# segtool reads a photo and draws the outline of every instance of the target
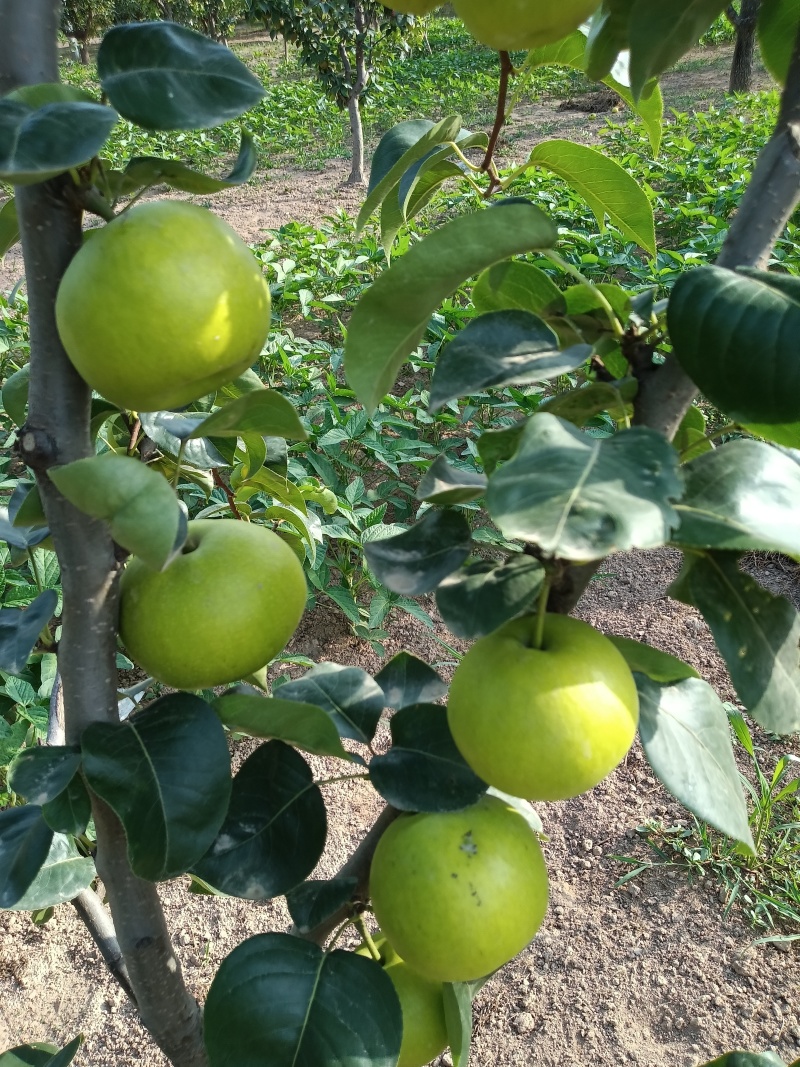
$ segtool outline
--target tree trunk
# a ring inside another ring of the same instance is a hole
[[[19,452],[34,471],[61,567],[63,587],[62,635],[57,653],[62,685],[66,742],[74,745],[90,722],[117,720],[116,643],[118,572],[113,543],[106,525],[79,512],[62,497],[48,477],[48,468],[95,454],[89,431],[91,392],[72,366],[60,342],[55,323],[55,298],[63,273],[82,244],[82,215],[69,174],[46,182],[18,187],[16,197],[28,291],[31,333],[31,371],[28,420],[19,433]],[[207,1067],[199,1009],[187,991],[169,938],[156,887],[135,877],[128,864],[126,838],[117,817],[96,797],[92,797],[97,839],[97,867],[110,902],[119,944],[125,958],[142,1021],[175,1067]],[[57,34],[60,0],[0,0],[0,93],[22,85],[58,81]]]
[[[741,0],[741,8],[736,20],[736,37],[729,82],[729,92],[750,92],[752,87],[753,65],[757,20],[761,0]]]
[[[359,99],[351,96],[348,102],[348,109],[352,138],[352,158],[351,171],[347,181],[347,185],[362,185],[366,184],[364,165],[364,141]]]
[[[354,6],[354,19],[356,31],[355,52],[355,69],[353,73],[343,46],[345,69],[351,84],[351,90],[348,106],[352,139],[352,159],[351,172],[347,181],[348,185],[366,185],[364,166],[364,141],[360,105],[360,99],[368,83],[369,79],[364,48],[365,17],[361,3],[357,0]]]
[[[90,60],[89,51],[88,37],[79,38],[79,50],[80,62],[84,65],[89,65]]]

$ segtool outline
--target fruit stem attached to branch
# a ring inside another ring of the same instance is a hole
[[[533,647],[537,650],[542,650],[544,641],[544,629],[551,584],[550,576],[545,576],[538,598],[536,616],[536,622],[533,641]]]

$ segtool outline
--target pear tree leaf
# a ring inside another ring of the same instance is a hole
[[[561,352],[556,334],[540,317],[528,311],[505,310],[490,312],[471,320],[444,349],[438,357],[431,384],[429,410],[433,412],[440,410],[451,400],[492,388],[541,382],[570,373],[589,359],[592,350],[590,345],[576,345]]]
[[[212,704],[222,723],[232,731],[255,737],[280,740],[311,753],[351,760],[351,755],[343,747],[335,724],[330,714],[320,706],[274,697],[265,697],[241,693],[229,692],[216,699]]]
[[[27,416],[27,410],[30,374],[30,364],[25,364],[24,366],[10,375],[2,385],[2,404],[6,412],[16,425],[21,427],[25,423]]]
[[[635,98],[639,99],[648,84],[676,63],[700,38],[726,6],[726,0],[636,0],[631,10],[628,28],[630,54],[630,72],[631,88]]]
[[[124,548],[141,558],[147,565],[156,570],[163,569],[184,544],[187,531],[186,515],[170,485],[163,476],[132,457],[106,453],[51,469],[48,474],[61,493],[80,510],[94,517],[108,522],[112,537]]]
[[[800,14],[800,2],[796,0],[761,0],[758,15],[757,33],[762,60],[770,74],[779,85],[785,86]]]
[[[52,589],[48,589],[38,595],[27,608],[0,608],[0,669],[12,675],[19,675],[25,670],[28,660],[40,634],[55,612],[58,604],[58,593]]]
[[[249,392],[217,409],[195,428],[188,439],[207,437],[237,437],[247,433],[258,433],[264,436],[279,437],[304,441],[308,436],[292,403],[275,390],[264,389],[259,391]]]
[[[257,154],[252,134],[242,130],[239,154],[231,172],[225,178],[214,178],[197,171],[178,161],[151,157],[135,157],[130,160],[123,173],[123,185],[132,191],[149,185],[166,184],[171,188],[199,195],[212,193],[244,184],[251,178],[257,164]]]
[[[800,523],[798,519],[798,502],[800,498],[800,464],[787,453],[763,443],[745,439],[736,439],[698,457],[683,467],[686,484],[684,496],[675,506],[681,523],[673,536],[673,542],[682,547],[697,549],[757,550],[776,551],[800,559]]]
[[[0,206],[0,261],[7,252],[18,242],[20,235],[15,199],[11,197]]]
[[[359,667],[345,667],[331,663],[320,663],[304,675],[281,685],[279,691],[281,700],[318,706],[331,716],[340,736],[369,744],[374,735],[385,704],[385,697],[382,689],[372,677]]]
[[[287,893],[305,879],[315,867],[323,851],[327,834],[325,807],[319,787],[314,784],[310,767],[299,753],[281,741],[274,740],[261,745],[247,758],[234,779],[227,815],[205,854],[193,865],[193,873],[220,893],[252,900],[264,900]]]
[[[728,669],[739,698],[753,717],[768,731],[785,735],[800,731],[800,615],[787,599],[773,595],[739,569],[735,553],[687,554],[680,575],[668,592],[674,597],[698,608],[708,623]]]
[[[673,656],[644,643],[616,635],[606,635],[624,657],[631,671],[642,674],[653,681],[666,685],[691,677],[698,678],[699,674],[694,668]]]
[[[373,757],[369,767],[370,779],[375,788],[393,807],[406,811],[446,812],[460,810],[477,802],[488,787],[470,768],[456,746],[447,722],[447,709],[443,706],[428,704],[414,704],[397,711],[390,721],[392,746],[387,753]]]
[[[351,900],[358,884],[357,877],[339,877],[328,880],[307,880],[296,887],[286,895],[287,904],[293,922],[301,934],[308,932],[330,917]]]
[[[388,1067],[397,1063],[402,1035],[402,1010],[391,979],[378,962],[342,949],[325,952],[315,944],[287,934],[267,933],[251,937],[235,948],[222,962],[209,989],[204,1011],[204,1034],[210,1067],[335,1067]]]
[[[210,846],[224,820],[231,789],[230,760],[225,733],[216,715],[205,701],[186,693],[174,693],[158,700],[128,717],[124,723],[93,722],[84,732],[81,739],[84,772],[90,788],[110,806],[125,827],[130,865],[138,877],[154,881],[173,878],[189,870]]]
[[[488,635],[504,623],[523,612],[532,610],[544,578],[544,569],[541,563],[533,557],[521,554],[499,564],[486,560],[476,561],[446,577],[436,590],[437,606],[448,628],[457,637],[472,640]]]
[[[174,457],[181,453],[183,464],[201,470],[211,470],[231,466],[230,462],[210,440],[204,437],[197,439],[191,438],[191,433],[207,418],[206,413],[186,412],[156,411],[140,414],[141,425],[146,435],[165,453]]]
[[[470,983],[458,982],[460,983],[443,983],[443,994],[445,1017],[449,1047],[452,1055],[453,1067],[468,1067],[470,1047],[472,1038],[472,1002],[473,996]]]
[[[401,366],[421,342],[431,317],[445,299],[463,282],[488,267],[513,255],[554,246],[557,237],[555,225],[542,211],[529,202],[513,200],[499,203],[493,207],[454,219],[412,247],[377,278],[361,297],[349,322],[345,350],[345,367],[349,384],[368,411],[373,411],[393,385]]]
[[[93,859],[81,855],[72,839],[62,834],[54,834],[45,861],[31,884],[23,895],[10,909],[31,912],[45,909],[69,901],[90,885],[96,876]]]
[[[391,590],[402,595],[415,596],[432,591],[449,574],[458,568],[468,558],[472,545],[471,533],[467,521],[461,513],[447,510],[440,511],[431,509],[409,529],[393,536],[368,542],[364,546],[364,552],[368,565],[377,578]]]
[[[97,57],[98,74],[102,89],[114,107],[131,122],[150,130],[208,129],[235,118],[257,104],[265,94],[262,84],[228,48],[176,23],[164,21],[135,23],[114,26],[104,35]]]
[[[563,315],[566,311],[566,304],[563,293],[543,270],[527,262],[515,260],[507,260],[492,266],[480,274],[472,290],[472,301],[479,315],[497,311],[510,310],[526,311],[545,318],[551,315]]]
[[[592,438],[550,414],[540,413],[528,420],[515,456],[491,475],[486,503],[492,518],[505,536],[537,543],[545,552],[578,562],[601,558],[613,551],[664,545],[677,521],[670,501],[681,495],[682,485],[675,451],[658,433],[638,426],[605,440]]]
[[[419,484],[416,494],[417,499],[440,505],[454,505],[471,501],[484,495],[488,481],[485,476],[472,470],[454,467],[440,454],[429,467]]]
[[[748,821],[747,810],[734,757],[727,715],[723,706],[710,685],[698,678],[688,678],[665,687],[640,673],[635,678],[640,700],[640,735],[646,756],[657,777],[676,798],[699,818],[753,851],[754,845]]]
[[[8,771],[8,784],[13,791],[23,797],[28,803],[41,806],[58,796],[68,785],[79,769],[81,760],[79,746],[44,746],[24,749],[15,759]]]
[[[386,706],[398,710],[413,704],[424,703],[432,703],[446,694],[448,687],[435,670],[426,663],[407,651],[402,651],[390,659],[375,677],[376,682],[384,692]]]
[[[783,1060],[771,1052],[756,1053],[740,1052],[730,1052],[706,1064],[705,1067],[785,1067]],[[790,1067],[798,1067],[797,1062]]]
[[[9,808],[0,812],[0,909],[12,909],[31,886],[47,858],[53,837],[53,832],[43,819],[41,809],[33,804]]]
[[[86,162],[99,152],[119,117],[114,109],[99,104],[75,101],[56,102],[37,107],[6,97],[0,99],[0,180],[15,185],[25,185],[43,181]]]
[[[91,800],[83,779],[80,775],[76,774],[69,782],[63,791],[42,805],[42,812],[46,822],[56,834],[63,834],[75,837],[84,833],[91,817]]]

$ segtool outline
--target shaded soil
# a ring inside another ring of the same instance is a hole
[[[655,780],[636,746],[623,765],[592,793],[563,804],[541,805],[553,899],[544,927],[532,945],[486,985],[476,1000],[473,1067],[577,1064],[691,1067],[732,1048],[773,1049],[789,1063],[800,1055],[800,943],[754,945],[757,935],[735,909],[725,918],[726,898],[715,881],[690,885],[684,872],[657,867],[624,886],[616,884],[628,868],[616,856],[649,854],[637,830],[650,818],[669,822],[687,815]],[[88,1040],[78,1062],[96,1067],[132,1064],[161,1067],[167,1062],[147,1037],[121,991],[107,975],[95,949],[70,906],[64,904],[45,927],[34,927],[26,915],[0,912],[0,1049],[35,1039],[62,1042],[82,1031]],[[678,568],[679,554],[667,549],[646,554],[622,554],[606,561],[577,612],[600,629],[646,641],[691,662],[724,699],[735,699],[727,674],[701,616],[665,596]],[[289,919],[282,899],[262,905],[190,895],[184,880],[162,886],[162,898],[188,985],[202,999],[221,960],[244,938],[265,930],[285,930]],[[261,184],[220,196],[213,205],[249,242],[291,219],[314,221],[340,208],[355,214],[364,193],[341,187],[348,170],[344,162],[331,162],[322,173],[272,172]],[[369,784],[358,781],[325,786],[331,834],[316,876],[331,876],[351,852],[380,806]],[[378,670],[378,656],[349,633],[344,617],[323,605],[305,618],[291,648],[318,661],[329,660]],[[530,107],[507,133],[505,151],[520,156],[543,134],[592,138],[606,118],[558,111],[556,101],[539,111]],[[403,614],[392,621],[386,654],[408,649],[448,673],[453,663],[430,631]],[[800,603],[797,569],[778,559],[753,558],[749,565],[761,582]],[[768,768],[785,750],[800,754],[798,739],[777,744],[755,732]],[[0,288],[9,287],[21,274],[21,261],[11,252],[0,272]],[[321,776],[327,770],[324,760],[311,760]]]

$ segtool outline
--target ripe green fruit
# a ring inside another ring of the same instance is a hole
[[[448,1044],[448,1039],[444,1007],[442,983],[430,980],[414,972],[399,956],[384,936],[379,934],[372,940],[380,954],[383,967],[393,983],[400,1001],[403,1019],[403,1036],[397,1067],[423,1067],[442,1052]],[[369,948],[363,944],[356,952],[361,955],[370,956]]]
[[[622,760],[632,744],[638,724],[638,695],[633,677],[622,655],[608,639],[584,622],[568,616],[549,615],[545,618],[542,649],[534,648],[535,616],[515,619],[474,644],[455,671],[449,694],[448,721],[457,746],[476,774],[501,791],[532,800],[558,800],[573,797],[595,786]]]
[[[392,10],[402,13],[420,16],[427,14],[442,5],[442,0],[400,0],[399,4],[396,0],[391,0],[389,5]]]
[[[529,49],[558,41],[578,28],[599,6],[599,0],[496,0],[490,4],[485,0],[453,0],[454,10],[476,40],[498,51],[509,51]]]
[[[475,805],[458,812],[403,815],[388,827],[378,843],[371,869],[370,890],[376,918],[388,940],[407,965],[426,977],[443,982],[468,981],[485,976],[507,962],[530,942],[544,919],[548,897],[547,872],[538,839],[522,815],[499,798],[486,795]]]
[[[284,647],[299,623],[307,599],[306,583],[301,564],[287,544],[271,530],[242,521],[221,519],[190,521],[184,551],[162,572],[151,570],[139,558],[130,559],[122,576],[120,591],[120,636],[132,659],[156,679],[178,689],[201,689],[239,680],[259,670]]]
[[[56,302],[56,320],[62,343],[77,371],[92,388],[122,409],[148,411],[180,407],[209,393],[247,370],[259,355],[270,325],[270,293],[253,254],[225,222],[206,209],[183,202],[165,201],[139,205],[123,213],[94,234],[72,260],[62,280]]]

